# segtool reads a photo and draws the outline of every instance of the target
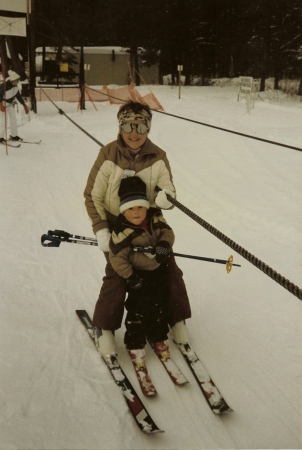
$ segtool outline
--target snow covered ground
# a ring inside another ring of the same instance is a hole
[[[211,412],[177,349],[172,345],[172,355],[191,383],[181,388],[173,385],[149,347],[147,353],[149,371],[160,395],[155,399],[142,399],[158,426],[165,430],[164,434],[146,436],[138,430],[119,391],[75,314],[75,309],[86,309],[92,314],[103,276],[104,259],[98,248],[65,243],[58,248],[43,248],[40,243],[41,235],[55,229],[93,237],[84,205],[83,192],[89,172],[100,147],[76,127],[49,102],[38,103],[38,114],[27,119],[20,108],[19,135],[28,140],[43,140],[41,145],[23,144],[20,149],[0,148],[1,237],[0,282],[1,295],[0,312],[0,386],[0,450],[199,449],[291,449],[302,448],[302,397],[301,382],[302,354],[301,301],[176,208],[164,214],[176,235],[175,252],[226,259],[233,253],[234,262],[242,265],[228,274],[222,265],[181,258],[176,259],[183,271],[191,302],[193,316],[187,323],[194,347],[234,412],[221,418]],[[301,152],[231,134],[154,112],[150,138],[168,153],[180,202],[292,282],[301,287],[302,156]],[[178,100],[178,88],[159,86],[152,89],[166,112],[302,148],[302,104],[283,95],[271,101],[263,94],[250,114],[246,110],[244,98],[238,102],[236,87],[184,87]],[[117,136],[116,105],[97,104],[98,111],[88,102],[85,111],[77,111],[77,104],[58,103],[65,113],[104,145]],[[120,361],[135,387],[139,390],[133,369],[123,346],[124,327],[116,333]],[[139,88],[143,95],[147,88]]]

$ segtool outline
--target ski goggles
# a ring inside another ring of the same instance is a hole
[[[121,128],[124,133],[131,133],[134,129],[140,134],[144,134],[148,131],[149,131],[148,127],[143,123],[133,124],[135,123],[131,123],[127,122],[129,123],[124,123],[122,126],[121,124]]]

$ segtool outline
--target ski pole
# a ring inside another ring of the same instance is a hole
[[[60,230],[55,230],[53,231],[49,230],[47,234],[43,234],[41,237],[41,244],[45,247],[59,247],[62,242],[74,243],[78,244],[87,245],[97,246],[98,244],[96,239],[78,235],[73,235],[67,232]]]
[[[295,296],[301,300],[302,300],[302,289],[290,281],[263,262],[250,253],[245,249],[208,223],[175,199],[170,194],[166,194],[169,201],[179,209],[186,214],[200,225],[235,251],[260,270]],[[162,190],[157,185],[155,189],[158,192]]]
[[[233,258],[232,254],[228,259],[229,260],[223,260],[215,258],[210,258],[206,257],[196,256],[184,254],[172,252],[169,252],[169,255],[172,255],[178,257],[182,257],[186,258],[199,260],[216,263],[221,264],[226,264],[226,269],[229,274],[233,266],[241,267],[241,265],[235,264],[233,262]],[[155,251],[149,247],[135,247],[134,246],[133,251],[138,252],[148,253],[152,253]]]
[[[62,242],[74,243],[78,244],[87,245],[98,246],[97,239],[78,235],[73,235],[69,233],[62,230],[55,230],[53,231],[49,230],[47,234],[43,234],[41,237],[41,242],[42,246],[47,247],[59,247]],[[216,263],[222,264],[226,264],[226,269],[229,274],[233,266],[242,267],[239,265],[233,263],[233,256],[230,256],[228,260],[222,260],[214,258],[209,258],[170,252],[169,254],[176,256],[193,259],[201,260]],[[135,247],[132,249],[136,252],[152,253],[154,251],[148,247]]]

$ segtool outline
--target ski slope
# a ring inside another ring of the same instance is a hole
[[[192,318],[187,323],[194,348],[234,412],[224,417],[216,417],[210,410],[176,347],[171,344],[172,356],[191,383],[180,388],[173,385],[151,349],[147,347],[147,361],[150,374],[160,395],[155,399],[141,398],[156,423],[165,433],[148,437],[138,430],[119,391],[76,315],[75,309],[86,309],[92,315],[104,272],[105,260],[98,248],[64,243],[58,248],[43,248],[40,243],[41,235],[53,229],[94,237],[84,205],[83,192],[90,169],[99,151],[99,146],[66,118],[50,102],[38,103],[38,115],[31,114],[29,119],[19,112],[19,135],[27,140],[43,140],[40,145],[23,144],[19,149],[0,147],[0,192],[1,198],[0,239],[0,307],[1,359],[0,450],[215,449],[301,449],[302,400],[301,391],[302,350],[301,301],[176,208],[164,214],[176,235],[175,252],[224,259],[232,255],[237,266],[228,275],[223,265],[181,258],[176,260],[183,271],[192,307]],[[171,165],[179,201],[227,236],[301,288],[302,153],[297,151],[239,136],[154,112],[150,138],[167,152]],[[177,88],[158,86],[151,88],[166,112],[251,135],[301,148],[302,104],[283,95],[273,101],[258,99],[251,113],[247,113],[244,99],[237,102],[237,87],[183,87],[180,100]],[[89,101],[84,112],[77,111],[77,104],[61,102],[57,104],[68,116],[104,145],[117,136],[117,105],[97,104],[97,112]],[[119,360],[135,388],[139,391],[133,368],[123,345],[124,326],[116,334]],[[147,88],[139,88],[144,95]]]

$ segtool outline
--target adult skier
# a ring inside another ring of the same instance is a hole
[[[6,138],[5,130],[7,123],[7,115],[10,120],[10,124],[11,132],[10,139],[13,141],[23,141],[18,135],[17,116],[16,118],[15,105],[17,99],[24,108],[25,113],[28,114],[29,113],[29,109],[21,95],[18,85],[20,80],[20,76],[15,72],[9,69],[8,73],[9,77],[0,85],[0,143],[6,143]]]
[[[94,310],[93,323],[96,328],[96,343],[101,355],[116,353],[113,331],[119,329],[122,322],[127,285],[126,279],[118,275],[109,261],[109,244],[114,222],[120,212],[120,200],[118,193],[122,177],[135,174],[143,180],[146,186],[150,206],[162,209],[169,209],[173,207],[166,194],[176,197],[170,166],[165,152],[149,140],[148,136],[151,126],[152,114],[149,106],[137,102],[129,101],[120,108],[118,113],[119,131],[118,138],[101,149],[97,158],[90,172],[84,194],[87,212],[92,222],[93,230],[96,236],[100,250],[104,252],[107,263],[100,294]],[[184,321],[192,316],[186,289],[182,276],[182,272],[177,265],[174,256],[169,256],[167,266],[168,290],[169,303],[168,308],[168,320],[175,340],[180,343],[188,342],[189,338]],[[159,193],[155,190],[156,186],[162,189]]]

